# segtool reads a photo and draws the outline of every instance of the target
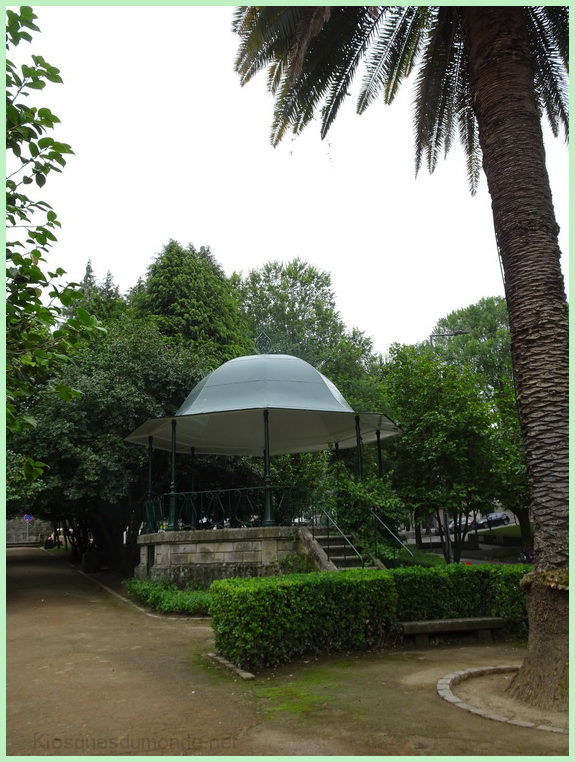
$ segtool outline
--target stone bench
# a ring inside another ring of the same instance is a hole
[[[477,631],[480,642],[491,642],[491,630],[503,627],[507,621],[503,618],[499,617],[472,617],[468,618],[461,618],[419,621],[400,622],[404,635],[414,635],[416,647],[429,647],[429,634],[469,631]]]

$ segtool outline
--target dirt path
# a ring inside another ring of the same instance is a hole
[[[214,647],[209,622],[152,618],[114,597],[85,576],[40,549],[12,549],[8,551],[7,622],[7,754],[47,756],[121,756],[384,755],[465,755],[567,755],[568,736],[494,722],[465,712],[437,697],[436,680],[455,670],[488,665],[520,663],[524,648],[508,645],[437,648],[302,662],[257,677],[254,681],[245,682],[208,661],[204,655]]]

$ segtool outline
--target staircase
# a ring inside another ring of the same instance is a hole
[[[323,550],[331,562],[336,566],[338,570],[345,570],[358,568],[362,568],[364,564],[362,556],[353,545],[350,539],[343,535],[339,535],[326,533],[322,533],[323,528],[319,528],[314,538]]]

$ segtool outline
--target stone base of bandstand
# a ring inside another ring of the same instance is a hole
[[[167,531],[142,535],[138,539],[140,550],[140,563],[135,570],[135,576],[140,579],[165,580],[181,585],[189,583],[200,586],[208,586],[213,580],[225,578],[267,576],[281,573],[281,562],[286,556],[303,551],[299,527],[269,527],[184,531]]]

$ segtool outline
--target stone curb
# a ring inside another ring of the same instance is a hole
[[[214,653],[208,653],[207,657],[230,670],[234,672],[240,677],[245,680],[255,679],[255,675],[249,672],[245,671],[238,667],[234,664],[226,659]]]
[[[481,710],[466,703],[453,694],[451,688],[466,679],[497,673],[516,672],[520,666],[510,665],[503,665],[496,667],[490,666],[457,671],[440,679],[437,684],[437,691],[440,697],[459,708],[491,720],[508,723],[508,724],[562,734],[568,734],[567,730],[523,721],[510,719]]]

